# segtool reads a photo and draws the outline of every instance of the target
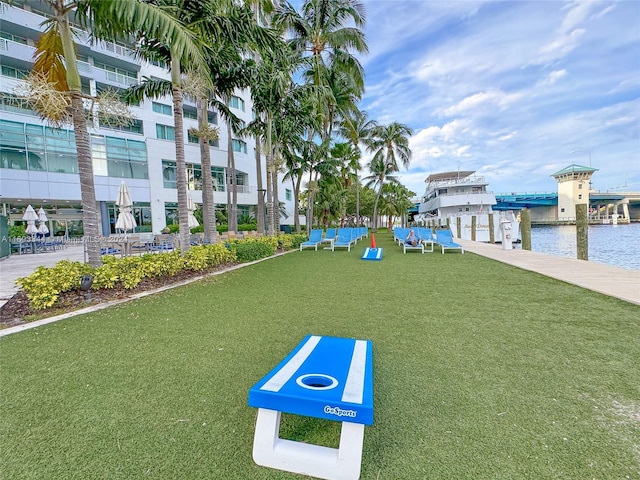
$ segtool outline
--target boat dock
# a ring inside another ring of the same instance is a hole
[[[463,246],[465,250],[494,260],[534,272],[610,296],[632,303],[640,305],[640,270],[631,270],[595,262],[561,257],[537,252],[518,249],[505,250],[499,245],[460,239],[455,240]]]

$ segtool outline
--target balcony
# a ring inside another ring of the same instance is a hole
[[[44,30],[41,24],[45,18],[41,15],[27,11],[17,7],[12,6],[2,3],[0,9],[2,13],[3,29],[10,30],[10,25],[6,25],[3,23],[12,24],[16,26],[24,37],[26,33],[24,29],[28,29],[34,32],[43,32]]]
[[[33,56],[35,52],[35,48],[31,46],[4,39],[0,39],[0,56],[7,57],[20,60],[23,64],[22,68],[26,67],[29,63],[29,69],[31,68],[34,62]]]

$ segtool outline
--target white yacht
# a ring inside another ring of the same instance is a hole
[[[494,237],[497,242],[501,241],[500,230],[500,223],[506,221],[511,221],[512,237],[516,242],[520,237],[519,222],[512,211],[494,211],[493,206],[497,204],[494,193],[487,190],[488,183],[483,176],[477,175],[475,171],[453,171],[429,175],[426,179],[426,192],[420,200],[418,219],[428,224],[432,219],[441,224],[446,224],[446,218],[450,219],[449,224],[454,236],[470,240],[472,236],[472,217],[476,216],[476,241],[490,242],[489,223],[489,215],[493,214]],[[457,222],[460,217],[461,231],[458,235]]]

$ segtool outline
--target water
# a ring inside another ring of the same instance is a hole
[[[640,222],[624,225],[589,225],[588,230],[588,260],[634,270],[640,270]],[[576,226],[537,226],[533,225],[531,236],[531,246],[533,251],[571,258],[577,258],[576,247]],[[521,248],[520,244],[515,248]]]

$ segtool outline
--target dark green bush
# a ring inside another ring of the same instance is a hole
[[[273,255],[274,255],[275,250],[271,245],[251,239],[247,240],[243,240],[230,245],[232,251],[235,252],[238,261],[243,263],[253,261]]]
[[[9,227],[9,238],[22,238],[27,237],[27,235],[25,231],[25,226],[21,225],[13,225]]]

